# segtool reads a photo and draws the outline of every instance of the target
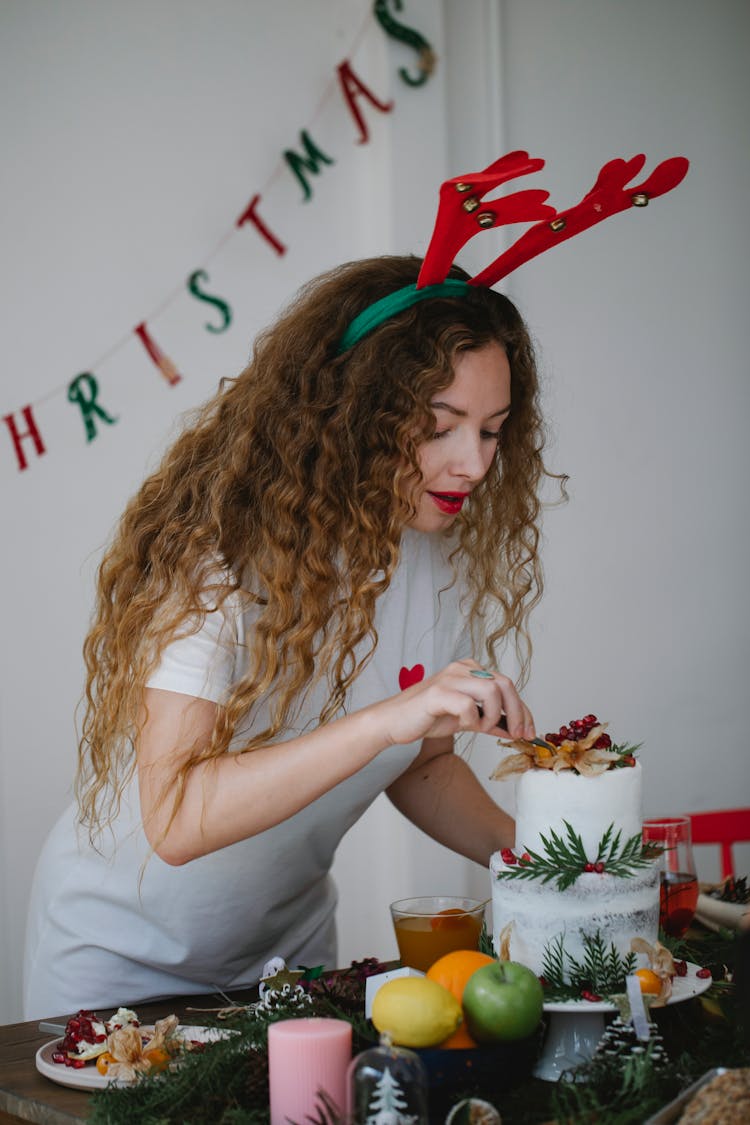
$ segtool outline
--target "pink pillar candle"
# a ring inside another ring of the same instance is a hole
[[[268,1051],[271,1125],[288,1125],[289,1120],[301,1123],[314,1115],[319,1090],[323,1090],[343,1113],[346,1103],[346,1075],[352,1052],[352,1026],[347,1022],[340,1019],[312,1017],[279,1021],[270,1025],[268,1032]]]

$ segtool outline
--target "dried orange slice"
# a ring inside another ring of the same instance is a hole
[[[431,930],[460,928],[467,914],[467,912],[458,908],[448,908],[441,911],[430,919]]]

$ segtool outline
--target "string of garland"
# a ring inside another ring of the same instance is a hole
[[[6,435],[18,473],[29,469],[33,458],[41,458],[49,452],[43,426],[35,416],[35,409],[65,389],[68,401],[80,411],[86,443],[96,440],[103,426],[113,426],[121,420],[100,401],[100,380],[94,369],[81,372],[65,385],[54,386],[35,402],[30,402],[0,415],[0,435]],[[191,272],[184,287],[181,283],[136,326],[108,348],[90,367],[97,370],[136,336],[149,358],[171,388],[184,379],[175,363],[155,339],[150,327],[152,321],[182,296],[186,288],[193,298],[213,307],[220,316],[220,323],[204,323],[205,330],[215,335],[228,330],[233,320],[233,310],[228,301],[204,288],[212,282],[207,270],[201,267]],[[371,109],[383,114],[392,112],[395,102],[380,99],[356,73],[348,57],[335,67],[336,75],[309,124],[314,124],[331,91],[337,88],[357,130],[357,144],[369,142],[368,124],[359,102],[364,99]],[[397,71],[406,86],[415,87],[425,84],[435,69],[436,55],[429,42],[417,29],[397,20],[389,9],[389,0],[373,0],[372,15],[388,37],[404,44],[415,52],[417,72],[415,77],[403,66]],[[263,189],[269,188],[284,171],[290,171],[302,188],[302,203],[308,203],[313,195],[311,180],[337,161],[319,147],[307,126],[299,130],[300,151],[288,146],[281,151],[281,158]],[[214,259],[237,230],[248,227],[280,258],[288,249],[281,237],[269,227],[258,210],[263,198],[262,192],[256,192],[245,209],[204,260]],[[370,20],[369,15],[350,47],[353,55]],[[391,0],[394,10],[400,11],[403,0]]]

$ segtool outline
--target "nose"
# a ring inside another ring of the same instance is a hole
[[[494,453],[494,448],[491,443],[482,440],[481,435],[466,432],[462,437],[460,444],[455,450],[456,454],[453,468],[456,475],[461,477],[472,483],[476,483],[482,480],[487,472]]]

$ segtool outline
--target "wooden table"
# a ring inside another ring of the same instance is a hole
[[[39,1030],[39,1021],[0,1025],[0,1125],[15,1125],[19,1122],[33,1122],[39,1125],[74,1125],[86,1120],[90,1093],[60,1085],[46,1078],[36,1070],[35,1059],[37,1050],[55,1036]],[[132,1005],[138,1014],[142,1024],[152,1024],[155,1020],[174,1013],[185,1023],[201,1024],[200,1013],[189,1009],[215,1009],[226,1005],[226,998],[213,994],[170,998],[154,1003],[136,1003]],[[258,999],[257,988],[232,992],[232,1000],[241,1005]],[[72,1013],[57,1017],[49,1017],[51,1022],[64,1025]]]

